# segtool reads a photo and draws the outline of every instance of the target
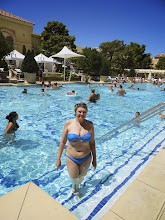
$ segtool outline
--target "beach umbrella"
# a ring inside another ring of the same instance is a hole
[[[64,82],[65,80],[65,73],[66,63],[66,59],[74,57],[84,57],[84,55],[81,55],[74,52],[69,49],[65,46],[64,46],[62,50],[58,53],[54,55],[51,56],[53,57],[64,58]]]

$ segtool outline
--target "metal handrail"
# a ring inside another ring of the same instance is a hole
[[[96,141],[97,141],[108,136],[113,133],[118,131],[120,129],[131,123],[136,122],[136,123],[132,125],[132,126],[128,128],[123,131],[117,133],[117,134],[115,133],[111,138],[116,136],[132,128],[133,127],[134,127],[143,122],[157,115],[162,111],[165,110],[165,102],[163,103],[161,103],[154,107],[143,113],[139,116],[137,117],[139,118],[134,118],[118,127],[96,139]],[[154,115],[152,114],[155,113]]]

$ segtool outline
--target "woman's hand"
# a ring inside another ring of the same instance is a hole
[[[93,162],[92,160],[92,164],[95,171],[97,164],[95,160]]]
[[[58,170],[58,169],[61,165],[61,161],[62,160],[58,159],[56,161],[57,172]]]

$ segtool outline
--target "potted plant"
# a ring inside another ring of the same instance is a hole
[[[39,68],[36,61],[35,61],[33,53],[29,50],[28,50],[27,54],[25,56],[24,60],[23,60],[21,68],[22,72],[24,72],[24,78],[25,82],[32,83],[30,84],[35,84],[36,82],[36,75],[38,72]]]

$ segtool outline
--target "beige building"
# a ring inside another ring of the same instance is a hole
[[[156,55],[153,57],[152,62],[153,68],[156,69],[156,66],[158,62],[160,57],[165,57],[165,54],[163,52],[162,54]]]
[[[41,35],[33,33],[33,26],[35,25],[34,23],[14,15],[3,10],[0,10],[0,29],[4,37],[13,44],[13,48],[20,52],[21,53],[23,53],[23,47],[25,47],[27,52],[28,49],[32,50],[33,49],[35,51],[37,47],[41,45]]]
[[[17,50],[19,52],[23,54],[23,47],[27,48],[26,49],[27,52],[28,50],[28,49],[36,51],[37,49],[41,44],[41,35],[39,34],[33,33],[33,28],[35,24],[33,22],[29,21],[17,16],[0,9],[0,29],[5,38],[13,44],[13,48]],[[76,46],[77,52],[82,53],[82,51],[83,47]]]

